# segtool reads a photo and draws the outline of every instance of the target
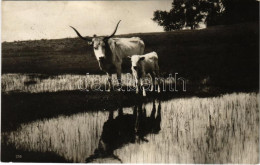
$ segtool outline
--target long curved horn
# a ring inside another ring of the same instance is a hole
[[[92,41],[91,40],[90,38],[81,36],[81,35],[74,27],[70,26],[76,33],[78,36],[79,37],[84,40],[88,41]]]
[[[117,30],[118,26],[121,21],[120,19],[119,22],[118,22],[116,27],[114,31],[110,36],[104,38],[107,39],[108,39],[114,36]]]

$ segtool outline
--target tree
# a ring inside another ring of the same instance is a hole
[[[165,11],[155,11],[153,20],[159,24],[161,26],[163,26],[165,31],[168,31],[182,29],[185,27],[189,27],[193,29],[197,28],[199,24],[203,19],[205,17],[205,13],[202,12],[199,4],[203,2],[202,0],[174,0],[172,3],[172,8],[169,12]]]
[[[180,29],[184,27],[185,23],[185,16],[184,9],[181,5],[183,4],[178,1],[175,1],[172,3],[173,9],[170,10],[170,12],[164,11],[156,11],[154,12],[154,16],[153,20],[157,22],[161,27],[162,25],[165,31],[169,31],[177,29]]]
[[[191,1],[186,1],[184,5],[185,5],[185,11],[186,9],[185,17],[186,27],[191,27],[189,28],[193,29],[197,28],[199,24],[202,20],[203,19],[205,14],[203,12],[200,7],[200,1],[196,0],[189,0]]]
[[[206,1],[202,1],[200,4],[200,10],[204,12],[205,14],[205,18],[204,22],[207,26],[211,26],[216,25],[220,22],[221,18],[223,15],[224,7],[222,1],[223,0],[208,0]]]
[[[161,27],[162,25],[165,31],[177,30],[182,29],[186,27],[193,29],[197,28],[200,22],[204,22],[207,26],[212,26],[222,24],[230,24],[249,21],[258,21],[259,19],[258,15],[259,11],[259,2],[255,0],[174,0],[172,3],[172,8],[169,12],[157,10],[154,13],[153,21],[157,22]]]
[[[259,21],[259,1],[253,0],[222,0],[223,5],[225,9],[224,10],[222,19],[222,23],[225,24],[230,24],[242,22],[255,21]]]

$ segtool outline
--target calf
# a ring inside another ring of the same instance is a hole
[[[152,92],[155,84],[155,78],[159,77],[159,69],[158,60],[158,56],[156,52],[152,52],[144,55],[134,55],[128,58],[131,58],[132,68],[131,66],[133,76],[134,76],[136,84],[136,93],[140,92],[139,91],[140,81],[143,91],[143,96],[146,96],[145,87],[144,89],[143,80],[148,73],[152,78],[152,83],[151,90]],[[158,93],[160,92],[160,88],[158,82]]]

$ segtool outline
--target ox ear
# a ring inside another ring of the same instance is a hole
[[[142,57],[138,60],[141,61],[145,59],[145,57]]]
[[[131,59],[131,56],[127,56],[127,58]]]

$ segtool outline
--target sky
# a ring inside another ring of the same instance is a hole
[[[84,36],[93,36],[93,34],[100,35],[110,35],[113,31],[118,21],[121,20],[121,21],[116,34],[140,33],[147,32],[162,32],[163,28],[159,26],[152,20],[154,10],[163,10],[170,11],[172,1],[165,0],[163,1],[19,1],[2,1],[2,41],[10,41],[42,39],[54,39],[70,37],[77,37],[76,33],[68,26],[73,26]]]

